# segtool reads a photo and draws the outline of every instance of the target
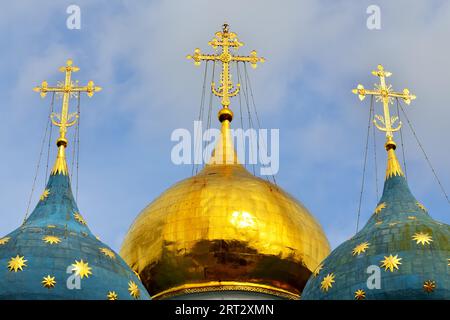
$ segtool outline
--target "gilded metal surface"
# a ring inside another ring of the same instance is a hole
[[[388,155],[387,158],[387,163],[385,179],[392,178],[390,177],[397,176],[404,176],[402,169],[395,152],[394,148],[391,148],[387,150]]]
[[[122,246],[121,255],[132,268],[138,272],[142,281],[152,296],[157,297],[163,293],[176,293],[182,285],[192,285],[198,289],[207,287],[213,281],[231,281],[242,288],[250,282],[252,291],[257,287],[276,291],[285,290],[295,297],[300,294],[309,276],[330,251],[329,244],[320,226],[305,207],[277,186],[252,175],[236,161],[221,163],[217,159],[236,159],[227,128],[230,124],[226,119],[222,124],[222,135],[211,160],[199,174],[175,184],[141,212],[130,228]]]
[[[394,271],[399,269],[399,265],[403,264],[400,262],[402,259],[403,258],[399,258],[398,255],[393,256],[391,253],[389,256],[384,256],[384,260],[381,261],[381,267],[384,267],[386,272],[389,268],[390,272],[394,272]]]
[[[40,87],[36,87],[32,90],[36,92],[40,92],[41,97],[44,98],[48,92],[52,92],[62,94],[63,99],[62,104],[62,108],[60,113],[52,113],[51,118],[52,124],[60,128],[59,131],[60,135],[57,141],[58,151],[57,158],[51,173],[54,175],[59,174],[68,175],[68,169],[65,154],[65,149],[67,146],[67,140],[66,138],[67,128],[72,126],[77,123],[78,113],[69,113],[69,102],[70,98],[78,95],[82,92],[87,92],[88,97],[92,97],[94,93],[100,91],[102,87],[95,86],[92,80],[88,82],[87,86],[79,86],[77,81],[74,83],[71,78],[72,72],[76,72],[80,69],[73,65],[73,61],[69,59],[65,66],[59,68],[59,71],[65,73],[65,79],[64,83],[60,83],[55,87],[49,87],[47,81],[43,81]]]
[[[211,89],[215,95],[221,97],[222,109],[218,114],[222,125],[221,136],[209,162],[199,174],[175,184],[141,212],[130,228],[121,249],[121,256],[139,275],[141,280],[154,298],[164,298],[186,293],[233,290],[264,293],[291,298],[298,298],[310,274],[328,254],[330,250],[329,244],[320,226],[304,206],[278,187],[249,173],[238,161],[229,131],[232,113],[229,108],[230,98],[239,92],[239,84],[233,89],[229,71],[229,62],[234,61],[249,62],[253,66],[265,60],[258,57],[254,51],[247,57],[230,55],[229,49],[242,46],[235,33],[229,32],[228,25],[224,25],[222,32],[217,32],[215,38],[209,43],[213,48],[222,47],[222,53],[218,55],[203,55],[198,48],[191,57],[197,66],[202,60],[214,60],[222,63],[221,85],[217,90],[212,82]]]
[[[238,40],[236,33],[230,32],[228,24],[224,24],[222,29],[223,30],[215,33],[215,37],[208,43],[215,51],[219,47],[223,48],[221,54],[202,54],[200,49],[196,48],[193,55],[188,55],[187,59],[193,59],[196,66],[200,65],[201,61],[216,61],[222,63],[222,69],[220,77],[220,85],[217,89],[215,83],[211,83],[211,90],[214,95],[221,98],[221,103],[223,107],[221,112],[225,114],[230,104],[230,97],[236,96],[240,90],[240,85],[238,82],[234,88],[230,73],[230,62],[240,62],[249,63],[254,68],[256,68],[258,62],[265,62],[264,58],[258,56],[255,50],[251,51],[250,56],[242,56],[234,55],[230,52],[230,48],[237,51],[244,44]]]
[[[361,101],[368,95],[376,96],[377,101],[382,101],[384,116],[379,115],[375,115],[373,122],[376,128],[386,133],[386,142],[385,146],[388,153],[388,162],[386,172],[386,179],[397,175],[402,176],[404,175],[394,151],[397,148],[393,138],[393,133],[399,131],[402,125],[401,121],[399,121],[398,125],[394,128],[395,123],[399,120],[398,116],[391,116],[389,107],[392,103],[394,98],[399,98],[403,99],[405,103],[409,105],[412,100],[416,99],[415,95],[410,94],[409,90],[405,88],[402,92],[396,92],[392,90],[392,85],[386,85],[386,78],[392,76],[391,72],[384,70],[383,65],[378,65],[377,69],[371,73],[379,78],[380,84],[376,84],[374,90],[366,90],[363,85],[358,84],[357,88],[351,91],[358,96]]]
[[[328,291],[331,287],[332,289],[333,284],[335,281],[335,276],[332,272],[331,274],[327,274],[323,279],[321,283],[321,289],[324,291]]]
[[[356,290],[354,294],[355,294],[354,298],[356,299],[354,300],[364,300],[366,298],[366,294],[364,290],[360,289]]]
[[[159,293],[152,298],[155,299],[166,299],[184,295],[199,293],[212,292],[235,291],[253,292],[267,295],[276,296],[284,299],[295,300],[299,300],[300,296],[285,290],[259,284],[231,281],[210,281],[212,282],[195,284],[195,283],[183,285]]]
[[[372,72],[373,75],[378,77],[380,81],[380,84],[376,84],[374,90],[367,90],[360,84],[358,84],[357,88],[352,90],[353,93],[358,95],[359,99],[363,100],[366,95],[372,95],[376,97],[377,101],[382,101],[383,105],[384,117],[379,115],[375,115],[374,124],[381,131],[386,132],[386,136],[388,141],[393,138],[393,132],[399,131],[401,127],[401,122],[399,122],[398,126],[394,128],[393,126],[398,120],[398,116],[391,117],[390,114],[389,106],[392,102],[393,98],[402,98],[406,104],[411,104],[409,103],[417,97],[411,94],[408,89],[404,89],[401,93],[392,91],[392,85],[386,85],[386,81],[385,78],[390,77],[392,73],[384,70],[383,65],[378,65],[377,70]],[[377,121],[381,122],[381,126]]]

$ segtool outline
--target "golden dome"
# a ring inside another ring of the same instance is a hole
[[[302,204],[274,184],[252,175],[238,162],[229,132],[229,119],[222,120],[222,135],[210,161],[199,174],[179,182],[167,190],[142,211],[130,228],[122,246],[121,256],[137,272],[153,298],[159,299],[190,293],[217,291],[248,291],[294,299],[298,298],[310,275],[330,251],[329,244],[319,224]]]

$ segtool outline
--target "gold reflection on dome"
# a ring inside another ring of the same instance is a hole
[[[120,254],[130,266],[139,273],[142,281],[154,298],[198,292],[213,291],[235,290],[265,293],[270,292],[275,295],[286,297],[286,292],[293,298],[298,298],[309,276],[330,251],[328,242],[319,224],[304,206],[274,184],[252,175],[237,161],[228,128],[230,123],[226,119],[222,124],[222,135],[210,161],[199,174],[179,182],[167,190],[141,212],[127,232]],[[236,160],[222,164],[217,159],[221,157]]]
[[[251,214],[247,212],[243,211],[244,212],[239,211],[235,211],[231,214],[230,223],[238,228],[249,228],[255,225],[255,222]]]

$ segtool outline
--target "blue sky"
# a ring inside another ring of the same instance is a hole
[[[370,88],[376,80],[370,73],[381,62],[393,75],[389,80],[397,91],[407,87],[419,97],[408,108],[408,114],[444,186],[450,190],[449,108],[447,95],[449,91],[450,45],[447,40],[450,27],[450,3],[442,1],[326,1],[228,1],[225,9],[217,2],[202,0],[182,1],[47,1],[16,1],[3,4],[0,14],[0,118],[2,122],[0,129],[0,235],[6,234],[20,225],[27,205],[51,97],[42,100],[31,88],[45,79],[52,84],[63,77],[56,69],[71,57],[81,69],[75,76],[82,84],[91,79],[105,89],[90,99],[82,97],[80,172],[78,204],[92,231],[117,250],[129,226],[140,211],[166,188],[191,174],[191,166],[175,166],[170,159],[171,148],[170,133],[177,128],[192,128],[197,115],[202,83],[202,69],[196,68],[184,57],[198,47],[208,52],[207,42],[226,20],[245,44],[242,54],[255,49],[268,60],[250,75],[263,128],[280,128],[280,170],[276,178],[279,185],[305,204],[321,223],[333,247],[350,237],[354,233],[360,188],[369,102],[361,102],[350,92],[359,82]],[[409,184],[416,197],[425,204],[434,219],[450,223],[449,207],[409,130],[405,128],[404,135]],[[368,173],[360,220],[365,223],[376,205],[373,147],[369,148]],[[81,30],[66,29],[66,9],[71,3],[81,7]],[[372,3],[381,7],[381,30],[368,30],[366,9]],[[385,165],[382,134],[377,131],[378,187],[381,191]],[[45,160],[32,203],[33,208],[45,182]]]

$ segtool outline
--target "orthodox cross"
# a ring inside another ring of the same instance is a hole
[[[40,87],[36,87],[32,90],[36,92],[40,92],[41,97],[44,98],[48,92],[53,92],[61,94],[63,98],[61,112],[59,113],[54,112],[50,115],[52,123],[59,128],[60,135],[57,141],[58,151],[58,157],[52,172],[52,174],[60,173],[66,175],[68,174],[67,165],[65,159],[65,149],[67,146],[67,137],[66,139],[67,128],[72,126],[77,123],[78,116],[78,112],[69,113],[69,100],[73,97],[77,97],[82,92],[87,92],[88,97],[92,97],[94,93],[100,91],[102,87],[95,86],[93,81],[89,81],[86,86],[79,86],[77,81],[74,83],[71,78],[73,72],[79,71],[79,68],[73,65],[73,61],[69,59],[65,66],[59,68],[59,71],[65,73],[65,79],[64,83],[59,83],[55,88],[48,85],[47,81],[43,81]]]
[[[398,120],[398,116],[391,116],[389,107],[392,103],[394,98],[402,98],[406,104],[410,104],[417,96],[410,94],[409,89],[404,89],[403,92],[396,92],[392,90],[392,85],[387,85],[385,78],[389,77],[393,74],[385,70],[382,65],[378,65],[377,70],[372,72],[373,75],[379,77],[380,83],[375,85],[375,89],[371,90],[367,90],[360,84],[358,84],[357,88],[352,90],[353,93],[358,95],[359,99],[362,101],[367,95],[371,95],[375,96],[377,102],[381,101],[383,105],[384,116],[379,115],[375,115],[375,119],[373,121],[376,127],[381,131],[386,132],[386,149],[390,146],[395,149],[395,143],[393,140],[393,132],[399,131],[401,127],[401,123],[400,121],[396,127],[393,127]]]
[[[221,98],[222,109],[219,113],[220,122],[227,118],[231,122],[232,116],[232,112],[228,108],[230,104],[230,97],[236,96],[240,90],[240,85],[238,82],[234,87],[230,73],[230,63],[234,61],[237,62],[249,62],[253,68],[256,68],[258,62],[264,62],[265,59],[257,55],[256,51],[252,50],[249,56],[245,56],[233,55],[230,51],[230,47],[236,50],[245,45],[237,39],[237,33],[231,32],[230,33],[228,24],[224,24],[222,29],[223,30],[215,33],[215,37],[210,41],[208,43],[213,49],[222,48],[221,54],[205,54],[201,53],[200,49],[196,48],[193,55],[188,55],[187,59],[193,59],[196,66],[200,65],[201,61],[216,61],[222,63],[222,71],[220,77],[220,84],[218,89],[213,81],[211,84],[211,89],[213,94]]]

